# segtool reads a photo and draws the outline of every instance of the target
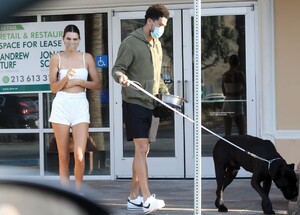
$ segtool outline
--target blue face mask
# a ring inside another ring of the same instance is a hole
[[[153,23],[154,27],[155,27],[153,31],[150,32],[150,33],[152,37],[157,39],[161,37],[163,35],[164,31],[164,27],[162,26],[158,27],[154,25],[154,21]]]

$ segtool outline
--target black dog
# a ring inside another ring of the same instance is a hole
[[[241,135],[239,136],[231,136],[225,137],[225,139],[245,150],[246,152],[235,147],[231,144],[221,139],[216,144],[213,150],[213,156],[215,167],[215,171],[217,183],[216,198],[215,204],[219,212],[227,212],[228,210],[224,204],[223,195],[225,189],[233,180],[236,176],[241,165],[246,171],[252,172],[251,184],[254,189],[258,192],[262,199],[261,205],[264,213],[267,214],[275,214],[272,208],[271,202],[269,198],[269,193],[271,186],[273,180],[278,189],[280,189],[286,199],[293,200],[298,196],[297,179],[294,170],[294,164],[287,164],[285,160],[280,155],[276,150],[272,142],[268,140],[264,140],[259,138],[247,135]],[[268,161],[264,161],[249,155],[247,152],[252,153],[262,158]]]

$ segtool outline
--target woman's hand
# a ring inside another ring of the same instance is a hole
[[[66,89],[71,88],[75,86],[80,85],[79,83],[80,79],[69,79],[65,85],[64,88]]]
[[[76,79],[72,79],[70,78],[76,74],[76,72],[74,70],[70,69],[69,69],[66,75],[67,81],[64,87],[65,88],[70,88],[77,85],[81,85],[77,82],[80,80]]]
[[[67,78],[69,79],[77,73],[73,70],[71,69],[69,69],[66,75]]]

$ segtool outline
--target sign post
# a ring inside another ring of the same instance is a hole
[[[194,131],[195,153],[195,163],[194,168],[195,166],[194,187],[194,209],[195,207],[194,214],[196,215],[201,214],[201,154],[202,156],[201,149],[201,0],[194,0],[194,59],[194,84],[195,88],[194,101]]]

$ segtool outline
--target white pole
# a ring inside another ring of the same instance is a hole
[[[195,156],[195,163],[194,168],[195,166],[194,187],[194,214],[196,215],[201,214],[201,153],[201,111],[201,0],[194,0],[194,85],[195,89],[194,102],[194,133],[195,153],[194,158]]]

